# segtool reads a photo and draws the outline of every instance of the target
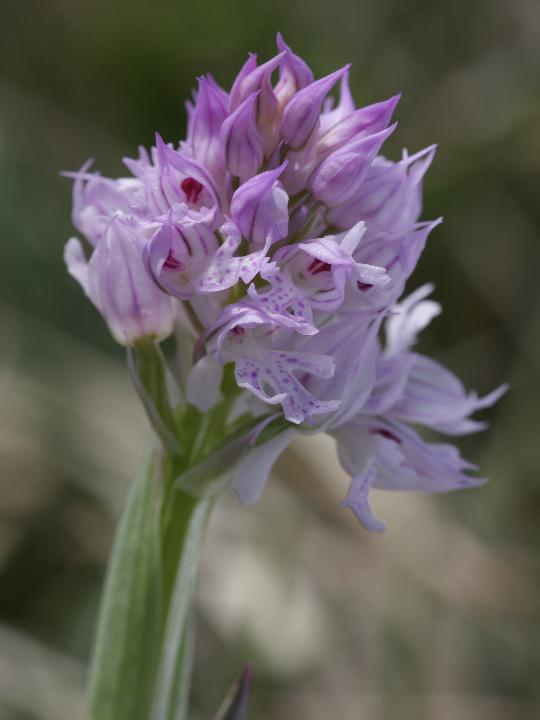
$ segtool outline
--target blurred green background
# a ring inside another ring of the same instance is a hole
[[[125,377],[121,348],[115,347],[99,317],[64,270],[61,247],[70,234],[70,182],[57,176],[60,169],[77,169],[90,156],[105,174],[122,174],[121,156],[134,155],[138,144],[151,145],[155,129],[172,142],[185,132],[184,104],[198,74],[209,71],[227,88],[250,49],[269,58],[277,29],[319,76],[353,61],[352,86],[360,105],[404,93],[396,114],[400,126],[388,145],[390,158],[437,142],[440,148],[426,182],[424,218],[445,217],[445,224],[434,232],[411,287],[432,279],[445,310],[426,335],[421,348],[449,364],[469,385],[483,392],[508,379],[513,389],[490,414],[491,432],[463,440],[461,448],[492,480],[484,489],[433,498],[376,493],[374,505],[390,526],[384,537],[364,533],[349,514],[336,508],[347,484],[326,438],[300,441],[280,462],[263,501],[255,509],[241,509],[232,495],[223,499],[211,525],[202,570],[193,720],[209,720],[245,657],[252,657],[257,668],[252,720],[424,720],[526,720],[540,717],[539,571],[540,567],[540,444],[538,440],[540,396],[539,176],[540,172],[540,3],[536,0],[291,0],[287,1],[3,0],[0,9],[0,208],[3,251],[0,288],[0,462],[0,720],[76,720],[83,717],[83,685],[104,564],[125,490],[150,431]]]

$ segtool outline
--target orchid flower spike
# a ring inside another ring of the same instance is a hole
[[[432,231],[441,221],[421,221],[423,180],[434,156],[434,145],[393,162],[382,154],[385,141],[397,129],[392,120],[400,95],[356,108],[349,84],[349,65],[318,79],[278,33],[276,55],[262,63],[251,53],[227,92],[210,75],[202,76],[188,110],[188,137],[169,143],[156,134],[155,146],[126,161],[129,177],[105,179],[85,165],[73,175],[73,222],[92,248],[88,261],[78,240],[70,239],[64,252],[68,270],[103,316],[115,340],[129,346],[146,337],[158,342],[172,335],[183,364],[175,375],[183,400],[204,413],[218,412],[225,436],[239,417],[251,428],[242,452],[235,453],[235,488],[243,504],[259,499],[274,461],[298,433],[324,431],[335,437],[340,461],[352,480],[344,503],[370,531],[384,528],[371,506],[371,488],[437,492],[478,485],[481,480],[452,444],[424,440],[421,428],[454,437],[485,427],[470,416],[496,402],[506,388],[502,387],[482,397],[468,391],[450,371],[416,350],[417,336],[440,311],[427,286],[401,298]],[[330,96],[337,87],[338,102]]]

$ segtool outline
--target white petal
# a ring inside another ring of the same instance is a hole
[[[429,324],[434,317],[440,314],[442,308],[437,302],[422,299],[432,292],[434,285],[426,284],[418,289],[403,301],[391,309],[391,314],[386,323],[387,355],[393,355],[408,349],[416,342],[418,334]]]
[[[213,355],[206,355],[197,362],[190,372],[187,381],[187,401],[196,407],[202,412],[206,412],[219,400],[220,394],[220,388],[223,371],[222,365],[215,359]]]
[[[295,432],[292,428],[285,431],[263,444],[250,450],[246,456],[240,462],[236,470],[233,483],[240,501],[244,505],[248,505],[258,501],[263,491],[273,464],[293,439]]]
[[[66,244],[64,250],[64,258],[69,274],[77,280],[88,296],[88,264],[80,241],[76,238],[71,238]]]
[[[375,516],[371,507],[369,500],[369,493],[372,484],[376,477],[377,470],[374,462],[370,462],[363,473],[352,478],[348,493],[346,498],[341,505],[341,507],[347,507],[352,510],[361,524],[368,530],[374,532],[383,532],[386,528],[385,523]]]

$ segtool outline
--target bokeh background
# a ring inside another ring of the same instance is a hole
[[[467,383],[483,392],[508,379],[513,389],[489,415],[493,430],[460,443],[466,456],[479,463],[492,482],[482,489],[438,497],[375,494],[374,505],[390,526],[384,537],[367,534],[338,504],[347,485],[328,439],[300,440],[279,463],[263,501],[251,510],[240,508],[232,494],[222,499],[206,543],[201,582],[193,720],[210,719],[245,657],[255,660],[257,671],[252,720],[457,720],[526,720],[540,717],[540,484],[539,480],[540,336],[539,168],[540,154],[540,4],[535,0],[241,0],[156,0],[3,0],[0,9],[0,218],[2,241],[0,296],[0,720],[82,720],[84,679],[105,563],[119,509],[149,431],[126,377],[122,352],[62,265],[62,244],[70,235],[70,183],[57,175],[60,169],[76,169],[90,156],[105,174],[121,174],[121,156],[134,155],[138,144],[151,144],[155,129],[175,142],[185,131],[184,103],[198,74],[209,71],[227,87],[250,49],[268,59],[277,29],[319,75],[353,61],[352,84],[358,103],[368,104],[402,90],[397,116],[401,127],[388,144],[390,157],[437,142],[440,148],[426,184],[424,217],[446,216],[444,225],[435,231],[410,288],[432,279],[445,310],[422,339],[422,348],[450,365]]]

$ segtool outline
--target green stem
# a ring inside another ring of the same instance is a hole
[[[137,342],[133,348],[129,348],[127,353],[128,369],[135,388],[145,408],[151,424],[170,454],[177,456],[182,456],[182,449],[178,440],[178,427],[169,397],[167,373],[168,369],[160,347],[152,339],[146,338]]]
[[[199,558],[212,502],[210,498],[196,499],[182,490],[176,489],[169,508],[171,521],[164,523],[164,575],[165,621],[151,715],[152,720],[184,720],[187,711],[192,670],[192,655],[194,628],[193,619],[194,611],[193,604]]]

